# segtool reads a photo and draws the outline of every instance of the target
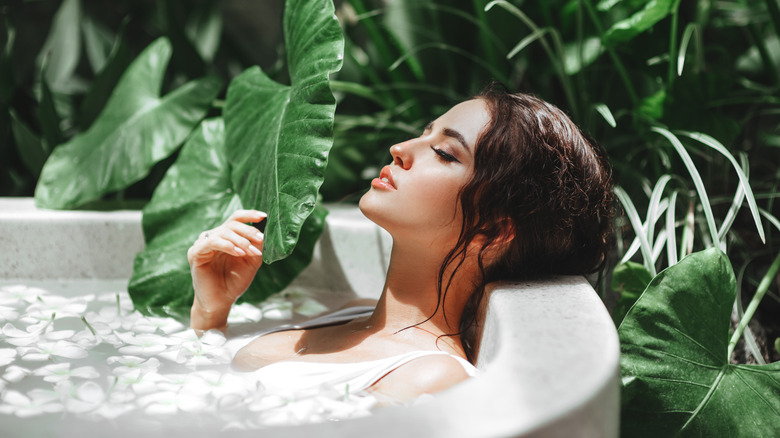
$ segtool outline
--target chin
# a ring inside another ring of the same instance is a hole
[[[388,226],[390,225],[391,218],[389,217],[389,212],[387,211],[388,205],[386,200],[379,199],[370,189],[361,198],[358,204],[360,210],[364,216],[382,228],[389,232]]]

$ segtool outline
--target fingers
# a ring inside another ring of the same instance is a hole
[[[196,262],[202,263],[213,257],[215,251],[239,257],[249,256],[261,259],[264,239],[264,235],[254,227],[243,222],[258,222],[263,220],[267,217],[264,213],[254,210],[238,210],[232,214],[226,222],[214,229],[203,232],[188,251],[187,256],[191,265]]]
[[[233,212],[227,222],[231,221],[235,221],[245,223],[252,223],[259,222],[263,220],[267,217],[267,214],[263,212],[255,210],[238,210]]]

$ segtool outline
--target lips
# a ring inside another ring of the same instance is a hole
[[[380,180],[389,184],[394,188],[396,188],[395,182],[394,182],[392,174],[389,167],[385,165],[382,169],[379,176]]]
[[[382,169],[378,178],[374,178],[371,183],[372,187],[382,190],[396,190],[395,182],[394,182],[390,168],[386,166],[382,168]]]

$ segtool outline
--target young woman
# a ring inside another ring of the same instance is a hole
[[[373,311],[362,317],[348,316],[316,328],[282,331],[261,336],[242,349],[233,360],[236,368],[268,373],[268,379],[295,382],[307,379],[295,375],[297,367],[326,367],[314,374],[325,381],[342,371],[362,379],[350,380],[349,391],[368,390],[388,400],[406,400],[448,388],[474,374],[460,335],[473,320],[473,312],[488,282],[507,279],[524,279],[554,274],[583,274],[596,271],[605,263],[612,214],[611,175],[603,150],[587,139],[560,109],[529,95],[509,94],[492,87],[475,98],[459,104],[427,126],[421,136],[390,147],[393,162],[383,168],[359,203],[362,213],[390,233],[394,243],[384,289]],[[223,225],[202,234],[188,252],[195,290],[190,326],[202,330],[225,327],[231,305],[245,291],[262,262],[263,235],[247,224],[266,219],[259,211],[237,211]]]

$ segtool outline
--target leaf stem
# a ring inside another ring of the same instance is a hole
[[[633,86],[625,67],[612,46],[603,42],[604,31],[600,20],[590,0],[583,0],[587,11],[595,27],[597,32],[602,40],[602,42],[614,64],[617,71],[625,87],[633,106],[635,106],[639,100]]]
[[[85,316],[82,316],[81,319],[86,326],[92,334],[93,336],[97,337],[97,334],[94,328],[88,322]]]
[[[738,325],[729,342],[727,353],[727,358],[731,358],[735,347],[749,322],[752,318],[757,308],[767,291],[772,281],[780,268],[780,254],[779,252],[766,274],[762,279],[752,299],[740,320]]]
[[[667,90],[670,90],[669,96],[671,93],[677,70],[677,64],[678,60],[677,51],[678,27],[679,15],[679,8],[681,0],[676,0],[673,5],[671,12],[672,13],[669,46],[669,59],[667,81]]]

